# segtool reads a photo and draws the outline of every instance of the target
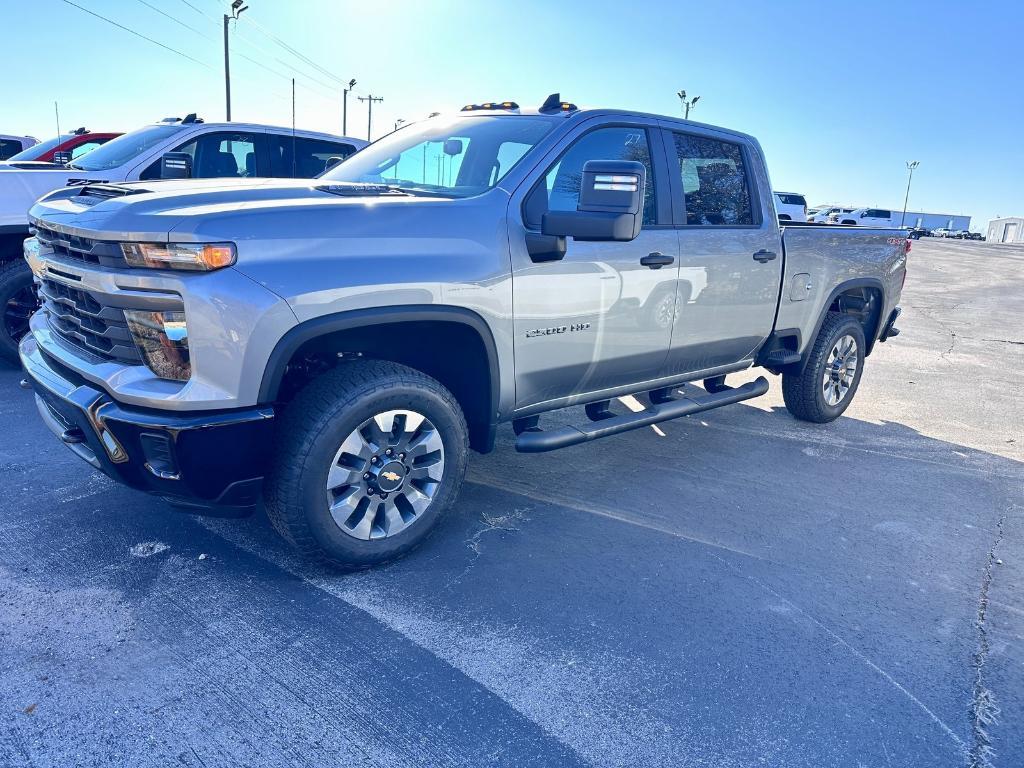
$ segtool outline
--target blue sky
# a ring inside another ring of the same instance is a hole
[[[374,109],[374,136],[390,128],[397,118],[414,119],[475,101],[506,99],[536,105],[552,90],[579,104],[679,114],[678,89],[702,96],[691,118],[753,133],[765,148],[775,189],[804,192],[810,201],[902,207],[907,160],[917,160],[910,209],[972,215],[975,230],[997,215],[1024,215],[1024,98],[1020,97],[1024,68],[1019,52],[1024,21],[1024,2],[769,2],[753,3],[533,0],[500,3],[483,0],[251,0],[232,38],[233,112],[236,120],[290,124],[290,76],[297,77],[297,124],[305,128],[341,132],[340,79],[356,78],[358,94],[385,97]],[[73,0],[206,64],[196,63],[129,34],[59,0],[3,1],[5,33],[0,62],[21,79],[4,78],[0,98],[0,132],[31,133],[40,138],[54,134],[53,100],[60,102],[62,126],[125,131],[161,117],[195,111],[209,120],[224,119],[221,15],[229,0]],[[349,96],[349,134],[366,136],[366,105]],[[269,32],[331,73],[314,69],[278,44]]]

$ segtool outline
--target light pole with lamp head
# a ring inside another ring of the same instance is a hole
[[[920,162],[915,160],[906,162],[906,166],[908,170],[908,180],[902,217],[901,218],[901,229],[904,225],[906,212],[909,198],[909,192],[911,184],[913,172],[919,166]]]

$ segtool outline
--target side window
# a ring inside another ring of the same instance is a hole
[[[289,134],[267,134],[270,154],[270,172],[273,177],[286,178],[312,178],[324,172],[337,163],[337,158],[345,159],[355,152],[355,147],[350,144],[297,136],[293,137]]]
[[[248,177],[256,176],[256,140],[254,134],[216,132],[202,135],[169,151],[188,153],[192,158],[192,178]],[[158,157],[140,176],[143,180],[160,178],[161,161]]]
[[[525,212],[526,223],[532,228],[539,228],[541,215],[547,210],[572,211],[577,209],[584,164],[591,160],[627,160],[642,162],[646,169],[646,184],[643,217],[643,225],[656,224],[655,186],[647,130],[641,127],[609,127],[591,131],[578,138],[549,170],[543,180],[531,193],[526,203]],[[547,195],[546,205],[542,195],[546,191]]]
[[[687,225],[750,225],[754,223],[749,182],[740,145],[722,141],[677,133],[674,137],[685,199],[686,221]]]
[[[6,159],[9,157],[22,151],[22,146],[20,141],[0,139],[0,160]]]
[[[82,155],[95,149],[103,143],[102,141],[91,141],[80,144],[72,149],[72,159],[75,159]]]

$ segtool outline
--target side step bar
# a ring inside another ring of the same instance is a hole
[[[518,435],[515,446],[517,451],[530,453],[551,451],[684,416],[709,410],[764,395],[769,389],[768,379],[759,376],[755,381],[749,382],[738,387],[726,387],[723,391],[654,404],[642,411],[600,419],[592,426],[577,427],[568,425],[551,430],[537,430],[524,431]]]

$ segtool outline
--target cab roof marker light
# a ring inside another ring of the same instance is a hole
[[[538,112],[545,113],[564,112],[577,111],[578,107],[573,103],[562,101],[559,93],[553,93],[548,96],[540,108]]]

